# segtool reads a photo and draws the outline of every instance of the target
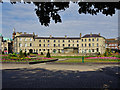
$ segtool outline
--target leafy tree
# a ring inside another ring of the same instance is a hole
[[[22,50],[20,50],[20,58],[24,57],[23,56]]]
[[[50,58],[51,57],[49,52],[48,50],[46,57]]]
[[[26,58],[27,56],[27,54],[25,50],[24,55]]]

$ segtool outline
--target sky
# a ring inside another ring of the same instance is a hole
[[[24,3],[11,4],[8,2],[4,2],[2,5],[2,16],[1,15],[0,17],[2,17],[2,22],[1,21],[0,24],[2,23],[2,34],[4,37],[12,38],[13,27],[14,29],[15,27],[16,32],[24,32],[31,33],[35,32],[38,36],[48,36],[52,35],[54,37],[63,37],[66,35],[69,37],[79,37],[79,34],[82,33],[82,36],[86,34],[90,34],[92,32],[93,34],[97,34],[100,33],[101,35],[102,36],[106,38],[114,38],[118,37],[118,12],[116,9],[116,13],[112,16],[107,16],[100,13],[97,15],[83,14],[79,14],[78,11],[78,5],[73,3],[70,3],[70,8],[68,8],[64,11],[59,11],[62,21],[62,23],[59,23],[55,24],[52,20],[51,22],[49,26],[50,27],[42,26],[40,23],[37,16],[36,17],[35,10],[34,12],[35,6],[32,4],[22,4]]]

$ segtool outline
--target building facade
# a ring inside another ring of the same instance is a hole
[[[106,45],[106,48],[108,48],[114,51],[119,51],[120,53],[120,42],[119,38],[114,38],[110,39],[106,39],[106,43],[105,41]]]
[[[51,35],[48,37],[38,37],[38,35],[32,34],[27,34],[25,31],[24,33],[20,32],[15,32],[14,30],[13,39],[13,51],[17,53],[19,53],[21,49],[24,53],[26,51],[28,53],[36,53],[40,54],[41,52],[46,53],[48,52],[48,49],[50,53],[70,53],[68,52],[77,53],[95,53],[100,52],[102,55],[105,51],[105,38],[101,36],[99,35],[101,34],[87,34],[82,37],[81,32],[79,37],[67,37],[65,34],[65,37],[52,37]],[[66,49],[68,48],[69,50]]]
[[[8,38],[3,38],[2,33],[0,36],[0,50],[1,54],[3,51],[5,54],[12,53],[12,39]]]

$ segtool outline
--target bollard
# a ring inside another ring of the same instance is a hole
[[[84,63],[84,57],[82,57],[82,63]]]

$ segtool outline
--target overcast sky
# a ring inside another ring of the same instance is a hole
[[[2,33],[4,37],[7,37],[12,38],[13,27],[14,28],[16,29],[16,32],[24,32],[31,33],[35,32],[37,35],[42,36],[50,36],[48,35],[57,36],[61,37],[60,36],[64,37],[66,35],[70,37],[76,36],[74,37],[79,37],[79,34],[82,33],[82,36],[91,32],[95,34],[101,33],[101,36],[103,36],[106,38],[116,38],[118,35],[118,11],[112,16],[106,16],[100,13],[97,15],[91,16],[93,15],[87,14],[88,15],[78,13],[78,5],[76,4],[71,3],[69,8],[64,11],[60,11],[59,14],[61,15],[62,23],[59,23],[55,24],[52,20],[51,22],[49,26],[49,27],[42,26],[39,22],[34,10],[35,8],[36,7],[32,4],[22,4],[24,3],[11,4],[7,2],[6,2],[2,4]]]

